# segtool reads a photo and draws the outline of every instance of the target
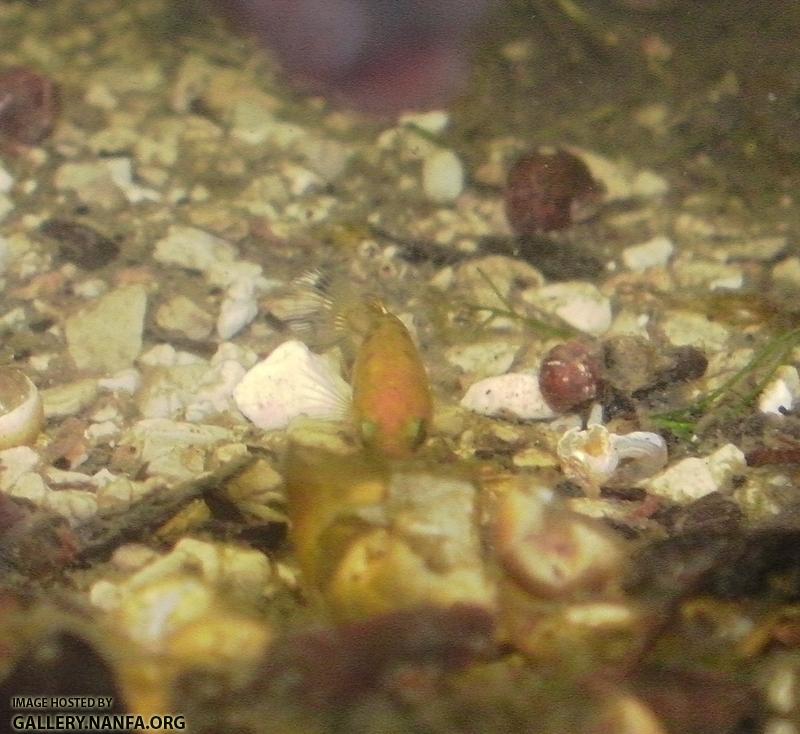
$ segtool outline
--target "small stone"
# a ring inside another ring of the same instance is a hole
[[[523,420],[545,420],[553,418],[557,415],[548,405],[541,392],[538,375],[529,373],[510,373],[484,379],[470,386],[460,403],[464,407],[477,413],[489,416],[507,416]]]
[[[197,270],[205,274],[219,263],[227,263],[233,261],[237,254],[235,247],[223,239],[197,228],[180,225],[172,225],[169,229],[167,235],[156,243],[154,259],[163,264],[173,265],[190,270]]]
[[[32,472],[41,460],[38,452],[28,446],[20,446],[0,451],[0,491],[7,492],[23,474]]]
[[[14,209],[14,205],[10,198],[4,194],[0,192],[0,222]]]
[[[464,182],[464,174],[463,165],[459,157],[452,150],[440,149],[435,151],[424,160],[422,170],[422,183],[425,194],[432,201],[438,203],[447,203],[456,199],[462,193]]]
[[[737,264],[728,264],[705,259],[693,258],[687,261],[676,262],[674,269],[677,281],[680,286],[690,289],[704,289],[715,290],[719,289],[738,290],[744,285],[744,274],[742,268]]]
[[[648,492],[661,496],[680,504],[688,503],[716,491],[725,491],[733,477],[746,471],[746,462],[744,453],[732,444],[726,444],[707,457],[693,457],[687,458],[669,467],[659,474],[643,483]]]
[[[519,349],[519,344],[510,343],[507,339],[500,341],[489,341],[450,347],[446,353],[446,359],[464,372],[479,378],[503,374],[510,368]]]
[[[114,372],[131,366],[141,350],[147,294],[143,285],[131,285],[121,287],[106,294],[91,306],[67,318],[65,330],[69,353],[78,368],[107,372]]]
[[[651,170],[645,169],[635,174],[631,183],[631,189],[634,197],[642,199],[647,199],[662,196],[668,192],[670,187],[668,181],[663,177]]]
[[[676,346],[694,346],[711,353],[719,352],[724,349],[728,341],[729,333],[725,327],[718,323],[712,321],[702,314],[694,312],[681,310],[669,312],[663,324],[664,333],[672,344]]]
[[[570,282],[556,283],[538,288],[528,289],[522,293],[522,299],[548,313],[553,313],[575,328],[588,334],[599,336],[609,330],[612,320],[611,302],[593,284],[582,281],[572,281]]]
[[[147,464],[149,473],[173,480],[191,479],[206,470],[205,462],[208,450],[215,445],[234,440],[233,432],[225,428],[204,424],[194,424],[158,418],[140,420],[134,424],[122,443],[132,445],[138,450],[141,461]]]
[[[668,237],[661,235],[638,245],[628,247],[623,250],[622,259],[627,268],[636,272],[641,272],[652,267],[658,267],[666,265],[674,251],[674,244]]]
[[[399,118],[399,124],[411,126],[419,128],[433,135],[437,135],[443,132],[449,123],[449,116],[447,112],[443,110],[434,110],[425,112],[415,112],[403,113]]]
[[[256,298],[255,285],[252,279],[242,279],[232,283],[228,290],[220,308],[220,312],[216,325],[218,337],[223,340],[227,340],[233,337],[253,320],[258,312],[258,306]]]
[[[14,183],[14,179],[12,175],[0,164],[0,193],[5,194],[9,193]]]
[[[99,385],[97,379],[87,378],[82,380],[66,383],[49,388],[42,391],[42,396],[46,418],[61,418],[77,414],[92,403],[99,393]]]
[[[161,328],[183,334],[188,339],[199,341],[208,338],[214,326],[214,320],[212,316],[201,308],[189,298],[181,294],[170,299],[156,310],[156,322]]]
[[[117,186],[105,161],[93,161],[87,162],[65,162],[57,170],[54,176],[54,185],[58,190],[74,191],[82,203],[91,208],[99,207],[104,209],[115,210],[127,205],[127,199]]]
[[[127,157],[117,156],[119,157],[108,158],[103,161],[109,171],[112,180],[119,190],[123,192],[129,202],[134,204],[144,201],[157,201],[161,200],[161,194],[155,190],[140,186],[133,181],[132,160]]]
[[[780,261],[772,268],[771,275],[774,285],[771,297],[774,302],[787,306],[796,311],[796,307],[791,308],[791,304],[797,303],[800,296],[800,257],[793,256]]]
[[[104,236],[94,229],[78,222],[56,218],[45,220],[40,227],[40,231],[49,238],[55,240],[59,245],[59,256],[64,260],[89,270],[103,267],[116,258],[119,253],[119,245],[114,241]]]

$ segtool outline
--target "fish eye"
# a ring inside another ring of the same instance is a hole
[[[407,427],[406,434],[412,446],[416,448],[423,442],[426,436],[426,428],[425,423],[421,418],[411,420]]]

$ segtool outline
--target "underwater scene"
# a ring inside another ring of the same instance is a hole
[[[800,734],[800,4],[794,0],[64,0],[0,0],[0,731],[184,731],[199,734]]]

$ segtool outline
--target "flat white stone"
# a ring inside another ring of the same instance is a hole
[[[725,348],[730,334],[727,328],[718,323],[712,321],[702,314],[689,311],[678,310],[668,312],[663,323],[663,331],[671,343],[676,346],[692,345],[704,349],[712,353],[721,351]]]
[[[478,377],[496,376],[505,373],[511,366],[515,356],[519,349],[519,344],[505,340],[488,341],[450,347],[445,355],[448,362],[456,366],[466,373],[471,373]]]
[[[441,133],[446,128],[449,123],[449,116],[447,112],[443,110],[432,110],[425,112],[411,112],[402,114],[399,119],[399,124],[415,126],[435,135]]]
[[[689,457],[669,467],[661,473],[642,483],[648,492],[661,496],[681,504],[687,504],[715,491],[723,491],[735,475],[744,472],[747,466],[744,453],[733,444],[726,444],[707,457]]]
[[[480,414],[490,416],[501,416],[505,415],[525,420],[545,420],[553,418],[557,415],[547,404],[540,391],[538,375],[529,373],[509,373],[480,380],[469,387],[461,402],[461,406]]]
[[[258,313],[255,284],[252,280],[248,279],[234,282],[229,288],[221,305],[216,327],[218,336],[223,340],[227,340],[234,336],[252,321]]]
[[[611,327],[612,315],[610,300],[602,294],[595,285],[581,281],[573,281],[548,285],[538,288],[529,289],[523,292],[523,299],[546,312],[555,314],[569,324],[583,332],[597,336],[605,333]]]
[[[305,344],[296,340],[289,340],[276,348],[268,357],[251,368],[234,390],[234,399],[240,411],[257,426],[265,430],[274,430],[286,428],[292,419],[301,416],[326,420],[338,420],[346,415],[351,396],[350,388],[327,358],[311,352]]]
[[[0,451],[0,491],[8,491],[22,475],[33,470],[40,463],[40,456],[35,450],[27,446],[19,446]]]
[[[14,183],[14,178],[4,167],[0,166],[0,193],[8,193],[11,189]]]
[[[112,290],[90,306],[70,316],[65,322],[65,332],[69,353],[78,368],[109,372],[115,372],[130,366],[141,351],[145,315],[147,304],[147,292],[143,285],[129,285]]]
[[[623,250],[622,259],[627,268],[636,272],[641,272],[649,268],[666,265],[674,251],[674,244],[668,237],[660,235],[640,244],[628,247]]]
[[[161,263],[199,271],[206,273],[220,262],[229,262],[234,260],[237,254],[235,247],[223,239],[197,228],[180,225],[172,225],[169,229],[167,235],[156,243],[154,259]]]

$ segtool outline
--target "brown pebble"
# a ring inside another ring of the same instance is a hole
[[[119,252],[119,244],[104,236],[89,226],[65,219],[54,218],[46,221],[40,226],[40,230],[43,234],[59,243],[59,253],[60,257],[85,269],[89,270],[101,268],[116,258]]]
[[[0,74],[0,135],[11,141],[28,145],[34,145],[46,137],[52,130],[60,110],[60,103],[58,87],[53,81],[46,77],[23,67],[17,67]]]

